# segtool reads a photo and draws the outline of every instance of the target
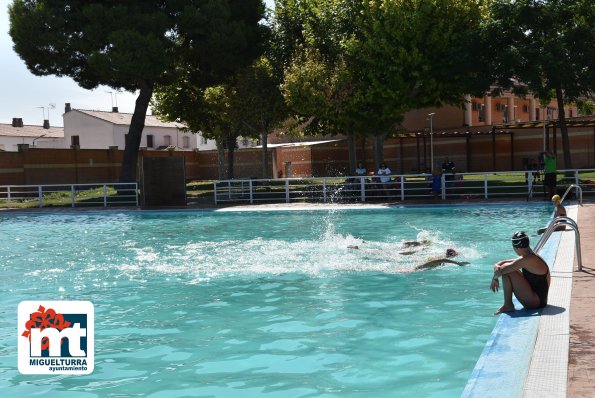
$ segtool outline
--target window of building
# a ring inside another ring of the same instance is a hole
[[[247,137],[243,137],[242,140],[242,144],[244,147],[248,147],[249,145],[249,139]]]
[[[183,136],[183,148],[190,148],[190,137],[186,136]]]
[[[71,136],[71,147],[80,147],[80,140],[78,135],[75,135]]]
[[[150,134],[148,135],[147,136],[147,147],[149,148],[153,148],[154,146],[154,135]]]
[[[206,145],[208,140],[203,136],[201,136],[201,143],[202,145]]]
[[[164,138],[164,145],[167,146],[171,145],[171,136],[169,135],[165,135]]]

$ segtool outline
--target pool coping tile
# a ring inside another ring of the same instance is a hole
[[[574,262],[574,256],[568,256],[569,251],[574,254],[574,231],[554,232],[539,254],[550,264],[552,281],[548,298],[548,306],[540,310],[529,310],[523,309],[510,313],[501,314],[489,338],[461,396],[466,397],[545,397],[566,397],[566,383],[568,360],[569,322],[569,308],[572,283],[572,269]],[[577,220],[577,206],[568,206],[567,210],[570,217]],[[520,308],[520,303],[515,299],[515,307]]]

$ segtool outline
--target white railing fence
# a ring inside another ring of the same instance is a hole
[[[537,196],[545,195],[543,184],[543,175],[538,171],[524,171],[442,174],[440,178],[440,193],[431,192],[432,176],[428,174],[391,175],[389,181],[384,183],[380,181],[378,176],[317,177],[307,178],[259,179],[239,179],[214,181],[214,204],[237,203],[280,202],[339,202],[398,201],[432,199],[467,199],[478,198],[482,199],[524,197],[528,199]],[[558,189],[572,184],[581,185],[587,194],[595,194],[595,169],[558,170]]]
[[[136,183],[106,183],[102,184],[62,184],[40,185],[0,185],[0,204],[9,207],[17,207],[21,204],[26,206],[36,201],[38,207],[59,206],[83,207],[88,206],[92,207],[125,206],[138,206],[138,188]]]

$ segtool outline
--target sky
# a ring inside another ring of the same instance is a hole
[[[93,90],[87,90],[80,87],[70,78],[66,77],[59,78],[54,76],[36,76],[31,73],[17,54],[13,51],[13,43],[9,33],[8,5],[13,1],[5,0],[0,0],[0,123],[11,123],[13,118],[22,118],[25,125],[43,125],[43,120],[49,118],[51,126],[63,126],[62,116],[66,102],[71,103],[72,108],[95,110],[111,111],[112,107],[117,105],[120,112],[133,113],[136,97],[135,93],[125,92],[115,93],[111,87],[101,86]],[[272,7],[274,0],[264,0],[268,7]]]

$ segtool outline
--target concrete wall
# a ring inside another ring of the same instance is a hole
[[[25,152],[0,152],[0,185],[113,182],[118,179],[123,151],[102,149],[86,150],[32,148]],[[537,163],[538,154],[543,150],[544,131],[540,129],[526,130],[512,130],[506,134],[451,137],[434,137],[434,164],[439,167],[447,158],[455,163],[457,172],[466,172],[524,170],[527,164]],[[287,177],[290,170],[292,177],[328,176],[353,174],[348,165],[348,153],[346,140],[317,145],[296,147],[277,147],[268,151],[269,177]],[[425,172],[430,166],[430,145],[429,138],[413,137],[388,139],[385,143],[384,160],[395,174]],[[163,151],[141,150],[139,156],[146,157],[183,156],[187,180],[218,179],[217,151]],[[573,168],[595,168],[595,128],[571,128],[570,138]],[[235,151],[235,178],[261,178],[261,149],[243,149]],[[374,169],[371,139],[356,141],[356,159],[365,161],[368,168]],[[563,160],[560,132],[548,131],[549,147],[558,153],[558,169],[567,168]]]

